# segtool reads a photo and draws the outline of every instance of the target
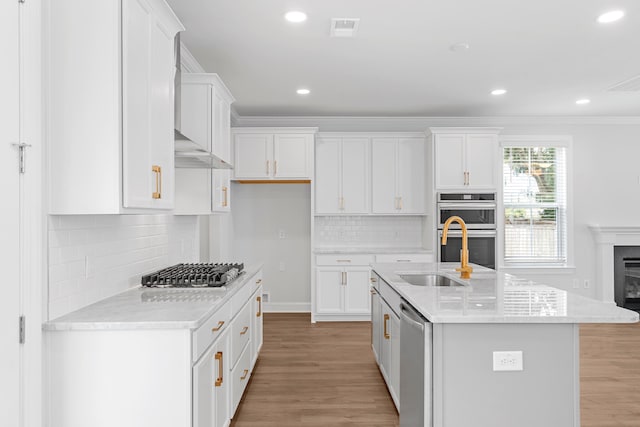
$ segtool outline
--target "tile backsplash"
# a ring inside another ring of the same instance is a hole
[[[199,257],[198,218],[194,216],[148,215],[87,215],[83,216],[50,216],[48,223],[49,269],[48,318],[53,319],[102,299],[138,285],[141,275],[179,262],[197,262]]]
[[[323,216],[315,218],[315,247],[345,247],[406,248],[422,246],[423,226],[423,218],[411,216],[404,217],[376,216]]]

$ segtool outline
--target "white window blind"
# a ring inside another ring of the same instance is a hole
[[[566,148],[557,146],[503,146],[503,189],[504,211],[504,264],[565,264],[567,260],[567,205]]]

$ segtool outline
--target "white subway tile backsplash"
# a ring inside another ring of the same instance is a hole
[[[422,247],[423,223],[423,217],[361,216],[323,216],[315,218],[315,244],[319,247],[360,247],[393,248]]]
[[[80,216],[50,216],[48,221],[49,269],[49,319],[55,318],[102,299],[138,285],[141,275],[179,262],[199,262],[197,216],[147,215],[85,215]]]

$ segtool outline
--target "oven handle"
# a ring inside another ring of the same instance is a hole
[[[468,230],[467,233],[468,237],[496,237],[497,235],[496,230]],[[455,237],[462,237],[462,230],[451,230],[451,228],[448,232],[448,236]],[[443,230],[438,230],[440,238],[442,237]]]
[[[445,203],[441,202],[437,204],[438,210],[443,209],[450,209],[467,210],[490,209],[496,209],[498,204],[494,203],[475,203],[471,202],[467,203]]]

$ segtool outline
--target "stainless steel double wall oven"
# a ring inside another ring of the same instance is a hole
[[[496,193],[438,193],[437,206],[438,236],[441,240],[444,222],[451,216],[460,216],[467,224],[468,238],[469,262],[495,269],[496,264],[497,209]],[[447,246],[439,245],[438,260],[442,262],[460,262],[460,253],[462,246],[462,233],[460,225],[453,222],[449,228]]]

